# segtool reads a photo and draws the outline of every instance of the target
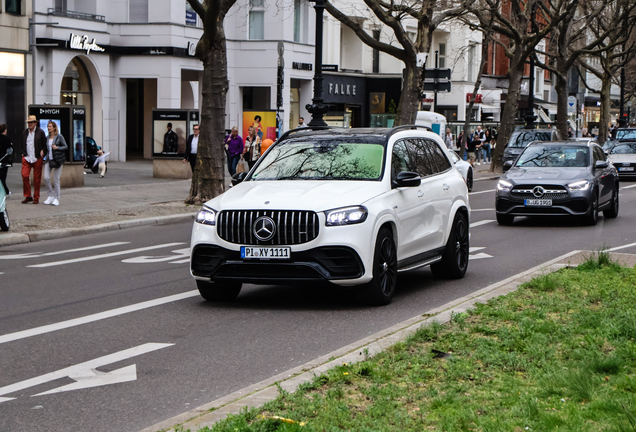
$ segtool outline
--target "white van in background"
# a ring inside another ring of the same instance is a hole
[[[443,115],[434,112],[424,111],[418,111],[417,114],[415,124],[418,125],[430,127],[434,133],[436,133],[444,140],[445,136],[447,120]]]

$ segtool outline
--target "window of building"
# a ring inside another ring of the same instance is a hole
[[[74,58],[68,65],[66,69],[61,83],[60,102],[61,105],[84,105],[86,108],[86,135],[92,135],[92,89],[89,75],[84,64],[78,58]]]
[[[439,54],[438,62],[439,68],[446,68],[446,43],[440,43],[439,46],[439,50],[438,54]]]
[[[6,13],[20,15],[22,14],[21,1],[22,0],[6,0],[5,3],[5,9]]]
[[[148,0],[129,0],[129,22],[134,23],[148,23]]]
[[[542,90],[542,86],[543,76],[542,70],[536,67],[535,72],[535,94],[540,94]]]
[[[258,40],[264,40],[264,0],[250,0],[249,23],[249,39]]]
[[[467,81],[470,81],[469,82],[474,80],[474,72],[475,50],[475,45],[471,44],[468,49],[467,68]]]
[[[372,69],[373,73],[379,73],[379,63],[380,55],[379,50],[374,48],[373,51],[373,62]],[[380,39],[380,30],[373,30],[372,34],[374,40],[379,41]]]
[[[301,0],[294,0],[294,42],[301,42]]]

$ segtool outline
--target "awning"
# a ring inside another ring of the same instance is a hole
[[[536,115],[541,122],[549,123],[553,123],[545,112],[541,109],[536,109],[535,107],[534,111],[535,117]]]
[[[499,112],[501,111],[501,107],[500,106],[496,106],[485,104],[481,104],[482,110],[483,113],[484,111],[491,112]]]
[[[550,115],[556,115],[557,113],[557,106],[558,105],[549,103],[543,102],[541,103],[537,103],[539,106],[547,110]]]

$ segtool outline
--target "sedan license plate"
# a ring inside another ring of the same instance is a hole
[[[550,199],[527,199],[525,200],[524,201],[524,205],[527,206],[552,206],[552,200]]]
[[[618,170],[621,171],[634,171],[634,167],[619,167]]]
[[[291,247],[259,247],[241,246],[241,258],[246,259],[290,259],[291,255]]]

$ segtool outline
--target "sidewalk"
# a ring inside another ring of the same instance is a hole
[[[191,180],[156,179],[152,176],[153,170],[152,161],[141,160],[125,162],[109,162],[107,175],[103,178],[95,174],[85,174],[85,187],[62,189],[59,206],[46,205],[42,204],[48,195],[43,181],[40,190],[41,195],[39,205],[22,204],[23,192],[20,166],[15,165],[9,169],[7,183],[12,193],[7,202],[11,225],[10,232],[0,232],[0,245],[12,244],[84,234],[83,227],[96,226],[102,230],[121,229],[125,224],[119,222],[126,221],[128,225],[134,224],[138,225],[156,223],[163,220],[191,219],[199,207],[183,204],[189,193]],[[226,172],[226,179],[229,184],[229,176]]]

